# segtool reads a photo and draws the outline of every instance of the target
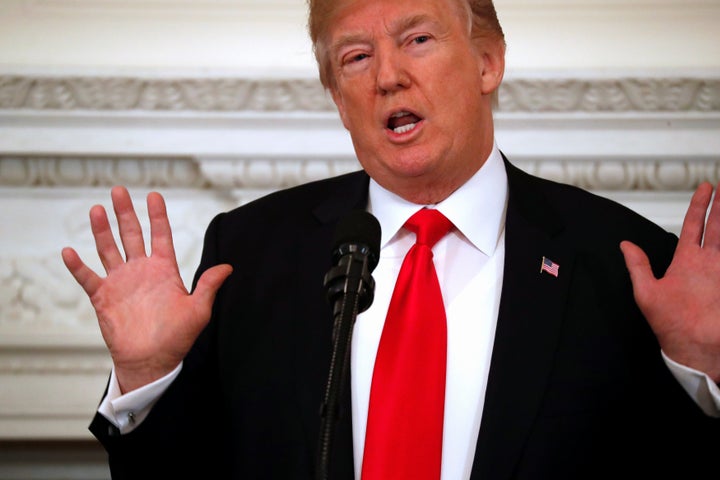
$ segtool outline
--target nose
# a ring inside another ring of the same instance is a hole
[[[377,70],[376,81],[378,93],[385,95],[407,88],[410,84],[410,78],[400,54],[392,51],[381,52],[376,53],[377,65]]]

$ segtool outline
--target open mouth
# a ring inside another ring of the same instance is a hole
[[[398,134],[402,134],[411,131],[422,119],[413,113],[404,111],[393,113],[388,120],[387,128]]]

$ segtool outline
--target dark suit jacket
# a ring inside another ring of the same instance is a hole
[[[506,163],[510,185],[506,227],[506,256],[500,309],[483,415],[472,473],[473,480],[521,479],[648,478],[694,478],[699,471],[718,470],[720,427],[718,420],[706,417],[675,381],[663,363],[656,340],[633,300],[630,282],[618,244],[629,238],[647,251],[659,276],[670,262],[677,238],[620,205],[575,188],[532,177]],[[331,309],[324,296],[323,277],[331,265],[331,243],[337,220],[350,210],[366,208],[369,177],[362,171],[277,192],[217,217],[209,224],[199,272],[218,263],[232,263],[234,272],[218,293],[211,321],[186,359],[182,372],[139,428],[124,437],[98,414],[90,428],[107,449],[114,478],[185,478],[312,479],[319,426],[319,407],[327,378],[331,344]],[[345,400],[332,452],[331,480],[353,478],[349,397]],[[543,255],[560,264],[559,277],[539,273]],[[483,215],[483,205],[476,206],[477,216]]]

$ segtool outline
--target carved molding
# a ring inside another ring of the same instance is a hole
[[[130,186],[182,188],[186,187],[205,188],[209,185],[202,176],[197,164],[192,158],[183,157],[129,158],[106,157],[20,156],[0,156],[0,186],[21,187],[84,187],[109,186],[120,184]]]
[[[334,160],[291,158],[236,158],[142,157],[128,157],[6,156],[0,155],[0,187],[105,187],[121,184],[131,187],[193,188],[198,189],[234,188],[272,190],[291,186],[352,171],[361,168],[353,158]]]
[[[207,112],[260,111],[265,112],[310,111],[331,111],[335,108],[317,80],[299,78],[283,80],[274,79],[260,80],[236,78],[191,78],[163,79],[134,77],[80,77],[14,76],[0,76],[0,109],[64,110],[141,111],[196,111]]]
[[[619,78],[617,79],[552,79],[542,80],[510,79],[504,82],[500,90],[499,112],[664,112],[720,112],[720,79],[674,78]]]
[[[66,334],[70,332],[97,332],[97,325],[94,314],[86,296],[76,286],[60,261],[58,249],[60,245],[53,252],[39,251],[34,256],[20,256],[3,254],[0,259],[0,331],[5,332],[5,338],[0,344],[1,353],[10,333],[24,332],[22,337],[31,344],[40,339],[33,340],[30,335]],[[4,369],[0,357],[0,372]]]
[[[87,213],[91,205],[98,203],[98,196],[65,190],[64,194],[39,202],[43,210],[32,209],[27,216],[13,216],[10,196],[0,196],[0,208],[7,211],[0,216],[4,224],[13,224],[19,229],[34,228],[45,237],[33,239],[29,249],[15,229],[3,238],[5,247],[0,255],[0,374],[35,361],[30,370],[54,369],[58,371],[71,370],[62,363],[52,364],[52,356],[69,353],[71,364],[84,371],[100,368],[106,369],[107,364],[95,365],[82,355],[92,354],[96,358],[102,342],[96,317],[87,296],[72,278],[61,261],[60,252],[62,247],[69,245],[76,249],[89,266],[102,276],[104,270],[97,257]],[[183,203],[168,200],[168,213],[174,221],[173,237],[180,273],[188,286],[199,260],[205,226],[216,212],[235,207],[234,200],[202,202],[198,193],[190,194],[191,190],[183,190],[180,196],[189,197]],[[48,189],[38,187],[16,189],[13,198],[26,202]],[[140,219],[147,219],[146,209],[141,199],[136,206]],[[103,198],[110,196],[105,190]]]
[[[122,112],[135,111],[166,112],[170,111],[215,112],[251,111],[256,112],[334,112],[334,105],[317,80],[305,78],[277,79],[210,78],[171,78],[1,75],[0,80],[0,110],[58,110],[65,111],[84,110]],[[720,78],[671,77],[627,77],[623,78],[553,78],[539,79],[507,78],[500,90],[499,112],[720,112]]]
[[[84,348],[78,345],[59,347],[42,347],[27,345],[15,348],[11,347],[3,347],[0,351],[0,375],[91,375],[95,374],[106,376],[112,367],[112,361],[105,347],[99,344],[93,348]]]
[[[548,179],[581,187],[589,190],[611,192],[621,192],[625,191],[644,192],[691,191],[704,181],[709,181],[715,184],[720,180],[720,158],[716,161],[699,162],[688,160],[663,160],[647,161],[606,159],[585,161],[555,161],[551,160],[530,162],[526,161],[515,162],[522,168],[529,172]]]
[[[41,188],[64,187],[109,187],[118,184],[139,188],[190,188],[202,190],[229,190],[270,191],[352,171],[360,168],[356,160],[350,158],[337,160],[274,158],[157,158],[0,156],[0,187],[34,187]],[[703,181],[720,182],[720,151],[716,159],[705,161],[693,159],[651,159],[647,160],[598,158],[594,159],[581,158],[562,160],[547,159],[523,160],[515,162],[524,169],[542,177],[592,190],[613,191],[690,191]],[[0,264],[0,275],[10,267]]]

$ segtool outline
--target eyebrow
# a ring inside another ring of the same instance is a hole
[[[429,23],[435,26],[439,26],[439,22],[429,15],[425,14],[419,14],[401,18],[393,24],[391,24],[387,31],[392,35],[401,33],[424,23]]]
[[[329,46],[329,51],[332,56],[334,56],[343,48],[348,45],[356,44],[361,43],[368,43],[368,39],[369,35],[365,32],[358,32],[344,35],[334,42]]]

